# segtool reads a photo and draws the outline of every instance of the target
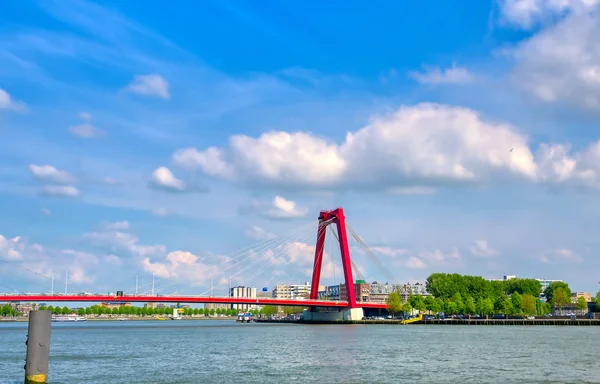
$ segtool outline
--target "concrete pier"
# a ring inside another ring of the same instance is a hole
[[[42,311],[31,311],[29,314],[29,319],[28,334],[26,343],[27,347],[26,363],[25,368],[25,384],[34,384],[47,383],[48,379],[49,355],[51,320],[51,312],[47,310]]]
[[[304,310],[302,320],[304,322],[329,322],[352,321],[359,321],[364,317],[364,312],[362,308],[351,308],[347,309],[338,310],[322,311],[318,311]]]

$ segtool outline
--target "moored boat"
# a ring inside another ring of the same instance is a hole
[[[87,321],[86,317],[74,315],[69,315],[59,316],[53,315],[51,319],[52,322],[74,322]]]

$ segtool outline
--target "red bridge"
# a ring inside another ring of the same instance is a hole
[[[368,308],[373,309],[386,308],[386,303],[367,303],[357,302],[354,284],[353,272],[349,249],[344,212],[341,207],[331,211],[321,211],[318,219],[319,221],[315,251],[310,298],[301,300],[287,300],[264,298],[255,299],[231,297],[199,296],[149,295],[124,295],[120,296],[92,294],[0,294],[0,301],[17,302],[150,302],[239,304],[270,305],[281,306],[298,306],[316,308]],[[340,248],[347,301],[318,300],[318,291],[321,275],[325,240],[328,226],[334,223]]]

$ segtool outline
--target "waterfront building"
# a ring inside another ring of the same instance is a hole
[[[401,286],[387,283],[383,284],[376,282],[370,283],[370,298],[371,302],[376,303],[386,303],[388,298],[389,294],[395,291],[399,291]]]
[[[119,308],[122,306],[131,306],[131,303],[129,302],[103,302],[99,304],[101,305],[99,306],[110,309]]]
[[[205,305],[204,303],[204,308],[208,310],[226,309],[230,309],[231,305],[230,304],[212,303],[206,303]]]
[[[308,282],[304,282],[306,283],[301,285],[285,284],[277,284],[274,288],[272,292],[272,298],[276,299],[289,300],[300,300],[309,298],[311,289],[311,284]]]
[[[234,298],[243,298],[256,299],[256,287],[251,287],[239,286],[230,288],[230,293],[229,297]],[[251,305],[247,304],[231,304],[229,308],[244,311],[251,309]]]
[[[571,296],[571,299],[572,303],[577,303],[577,301],[579,298],[580,297],[584,297],[585,301],[589,303],[590,302],[592,301],[592,297],[591,293],[587,292],[573,292]]]
[[[321,300],[325,300],[338,301],[340,300],[340,285],[338,284],[339,285],[326,286],[319,290],[318,294],[318,298]]]
[[[411,295],[429,296],[431,294],[427,290],[426,284],[418,282],[414,283],[409,283],[405,284],[400,287],[400,295],[403,302],[406,302]]]
[[[538,280],[540,282],[541,286],[541,292],[543,293],[548,286],[552,283],[555,282],[563,282],[562,280],[558,280],[540,279],[535,279]]]
[[[516,278],[518,277],[515,275],[506,275],[501,278],[496,278],[486,279],[489,281],[505,281]]]
[[[12,304],[11,307],[25,316],[28,316],[30,311],[38,309],[38,305],[35,303],[15,303],[14,306]]]

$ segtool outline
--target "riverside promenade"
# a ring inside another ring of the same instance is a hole
[[[402,324],[401,320],[364,320],[330,321],[314,321],[292,320],[275,320],[257,319],[256,322],[261,323],[284,323],[307,324],[367,324],[422,325],[468,325],[491,326],[508,326],[512,325],[523,326],[600,326],[600,320],[580,319],[570,320],[572,319],[535,319],[531,320],[527,319],[456,319],[442,320],[438,319],[430,320],[423,320],[409,324]]]

